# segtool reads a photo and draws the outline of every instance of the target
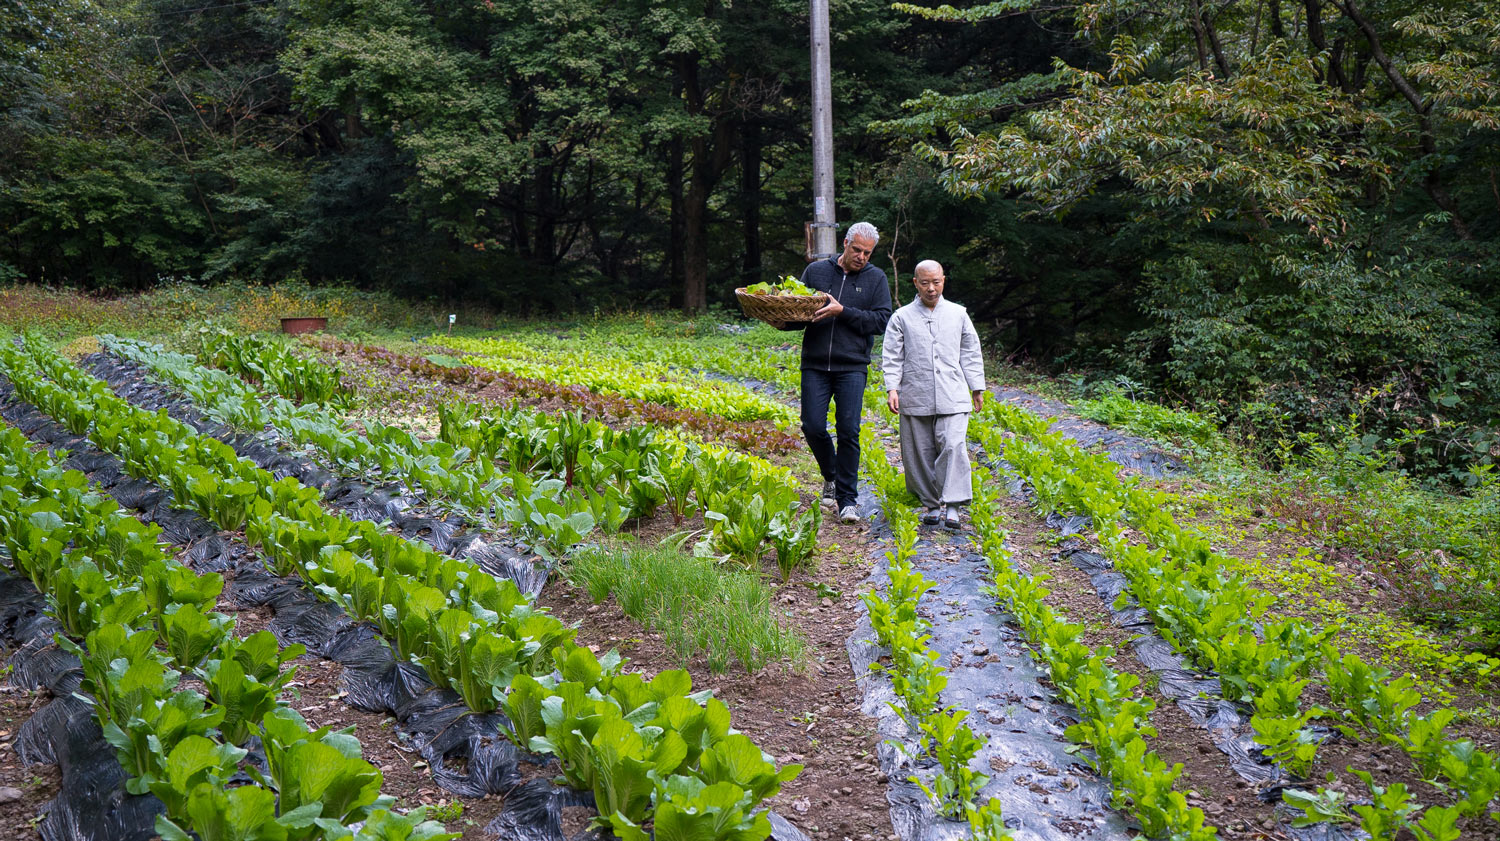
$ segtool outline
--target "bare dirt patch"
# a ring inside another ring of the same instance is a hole
[[[1060,556],[1056,532],[1046,528],[1026,506],[1012,497],[1001,499],[998,514],[1010,532],[1010,545],[1017,558],[1035,575],[1044,573],[1050,577],[1048,603],[1071,621],[1084,625],[1087,629],[1080,641],[1097,651],[1103,645],[1111,646],[1116,653],[1105,662],[1118,671],[1131,674],[1141,681],[1141,692],[1157,706],[1150,719],[1159,734],[1147,743],[1168,765],[1180,764],[1184,767],[1176,788],[1186,794],[1190,804],[1204,810],[1207,822],[1218,827],[1223,838],[1284,839],[1273,813],[1274,805],[1261,800],[1250,784],[1240,778],[1208,736],[1180,707],[1156,690],[1156,677],[1133,655],[1130,643],[1134,634],[1115,623],[1086,573]],[[1069,546],[1081,541],[1070,539]]]
[[[861,696],[855,685],[845,646],[854,629],[861,585],[869,572],[870,539],[867,524],[844,525],[826,519],[817,569],[781,584],[773,571],[775,609],[808,641],[805,663],[773,665],[751,675],[737,669],[714,676],[701,656],[685,664],[662,645],[661,638],[626,616],[611,600],[596,606],[584,591],[558,579],[550,583],[537,601],[567,622],[580,624],[578,641],[602,651],[617,649],[631,661],[629,668],[652,674],[666,669],[687,668],[697,689],[712,688],[733,712],[733,724],[781,764],[801,763],[806,770],[766,804],[814,839],[871,840],[892,834],[884,783],[874,759],[874,722],[859,712]]]
[[[11,839],[34,837],[40,812],[58,792],[61,776],[57,765],[47,764],[24,765],[15,750],[15,738],[20,727],[39,709],[51,700],[51,694],[44,689],[29,691],[11,686],[0,686],[0,837]]]

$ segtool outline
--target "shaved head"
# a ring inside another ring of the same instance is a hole
[[[942,296],[945,282],[943,267],[936,260],[923,260],[917,264],[914,271],[913,282],[918,292],[919,297],[923,304],[929,308],[934,308]]]

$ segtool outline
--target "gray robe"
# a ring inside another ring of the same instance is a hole
[[[971,471],[967,448],[967,420],[973,405],[972,392],[985,389],[983,362],[978,335],[964,307],[941,298],[931,310],[918,299],[894,312],[884,336],[882,362],[885,390],[898,392],[903,469],[908,489],[927,507],[966,502],[971,498]]]

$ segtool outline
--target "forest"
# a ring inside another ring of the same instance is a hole
[[[1061,2],[1008,0],[959,8],[835,0],[831,11],[838,220],[871,220],[883,233],[876,256],[904,301],[912,265],[930,257],[948,268],[948,295],[970,307],[995,356],[1077,374],[1086,389],[1165,401],[1211,414],[1269,457],[1313,439],[1341,442],[1438,487],[1476,486],[1500,449],[1495,247],[1500,233],[1500,10],[1493,1],[1283,0]],[[802,270],[810,205],[808,9],[803,3],[689,0],[9,0],[0,12],[0,227],[0,284],[32,283],[115,295],[181,279],[197,283],[303,281],[529,314],[733,306],[733,288]]]
[[[46,841],[767,841],[1500,841],[1500,143],[1500,0],[996,0],[963,6],[832,0],[835,218],[880,229],[871,259],[904,305],[922,266],[921,303],[888,320],[846,297],[857,336],[788,331],[846,306],[790,279],[807,269],[814,163],[808,5],[760,0],[0,0],[0,798],[0,837]],[[913,311],[962,359],[939,453],[916,443],[926,432]],[[832,438],[819,435],[821,388],[836,390]],[[771,283],[790,293],[744,305],[736,289]],[[827,372],[803,352],[828,334]]]

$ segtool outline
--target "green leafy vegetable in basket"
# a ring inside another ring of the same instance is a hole
[[[776,284],[762,282],[754,284],[746,288],[747,294],[791,296],[812,296],[822,294],[806,286],[796,277],[789,275]]]

